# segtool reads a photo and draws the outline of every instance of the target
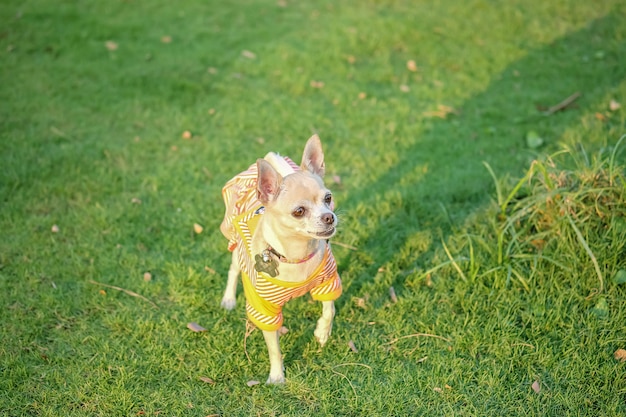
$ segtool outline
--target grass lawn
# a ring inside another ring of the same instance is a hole
[[[626,6],[622,0],[317,1],[269,0],[204,1],[118,0],[4,0],[0,9],[0,416],[438,416],[626,416],[626,362],[615,357],[626,345],[626,140],[616,146],[626,131]],[[269,367],[264,341],[258,330],[247,337],[242,293],[234,313],[219,308],[230,258],[219,227],[223,214],[221,186],[271,149],[299,160],[305,140],[318,131],[326,151],[327,183],[334,192],[341,224],[334,249],[344,287],[331,339],[322,351],[312,335],[321,307],[304,296],[284,308],[288,333],[281,338],[288,382],[283,386],[247,385],[248,381],[265,381]],[[191,332],[189,322],[196,322],[209,331]]]

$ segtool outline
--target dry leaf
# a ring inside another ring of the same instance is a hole
[[[256,54],[252,52],[247,50],[243,50],[241,54],[242,54],[242,56],[248,59],[256,59]]]
[[[286,0],[278,0],[277,2],[277,6],[282,7],[287,7],[287,3]]]
[[[204,267],[205,271],[209,272],[213,274],[214,274],[218,273],[212,268],[208,266],[206,266]]]
[[[199,224],[195,223],[193,226],[194,232],[197,234],[199,234],[203,232],[203,227]]]
[[[208,67],[207,72],[214,75],[217,74],[218,70],[216,68],[212,67]]]
[[[365,308],[366,302],[364,298],[355,298],[357,307],[361,308]]]
[[[133,199],[132,197],[131,203],[134,204],[140,204],[143,202],[138,198],[134,197]]]
[[[101,295],[106,296],[106,291],[102,289],[100,291],[99,289],[99,294]]]
[[[287,334],[289,331],[289,329],[284,326],[281,326],[279,330],[278,331],[279,335],[282,335],[280,336]]]
[[[418,68],[415,61],[414,60],[410,60],[408,61],[407,62],[407,69],[410,71],[414,72],[418,71]]]
[[[406,93],[410,91],[410,87],[407,85],[403,84],[399,86],[401,91]]]
[[[613,98],[611,101],[610,99],[609,107],[610,111],[616,111],[621,108],[621,104],[615,100]]]
[[[214,384],[215,382],[214,380],[208,377],[200,377],[199,379],[203,382],[210,384]]]
[[[148,282],[152,280],[152,274],[150,272],[146,272],[143,274],[143,278],[145,282]]]
[[[434,387],[433,390],[436,392],[441,393],[444,391],[439,387]]]
[[[58,233],[60,230],[59,226],[55,224],[51,228],[51,232],[54,233]]]
[[[614,357],[615,359],[623,362],[626,361],[626,350],[619,348],[621,349],[617,349],[614,353]]]
[[[539,382],[535,380],[532,384],[531,387],[534,392],[538,394],[539,394],[541,389],[540,384]]]
[[[194,322],[191,322],[187,324],[187,328],[195,332],[203,332],[208,330],[204,328],[198,324]]]
[[[368,95],[364,92],[360,92],[358,95],[358,98],[362,100],[366,98],[367,96]]]
[[[110,40],[105,42],[105,47],[110,51],[114,51],[118,49],[118,44],[115,42]]]
[[[606,117],[604,114],[597,112],[595,114],[595,118],[601,121],[606,121],[607,118]]]
[[[356,62],[356,57],[355,57],[351,55],[347,56],[346,58],[348,62],[348,63],[353,64]]]
[[[437,106],[437,110],[433,111],[431,111],[423,112],[423,115],[427,117],[438,117],[444,119],[446,118],[448,114],[454,113],[458,113],[457,112],[454,108],[444,105],[440,104]]]
[[[358,350],[355,345],[353,341],[351,339],[348,343],[348,345],[352,352],[357,353],[358,353]]]
[[[212,109],[209,109],[208,114],[210,115],[214,115],[216,111],[214,108],[210,108]]]
[[[248,387],[253,387],[251,386],[259,385],[260,383],[260,382],[255,380],[251,380],[246,383]]]
[[[393,287],[390,287],[389,290],[390,297],[393,303],[397,303],[398,301],[397,296]]]
[[[183,139],[190,139],[192,138],[192,134],[191,132],[187,130],[188,131],[184,131],[181,136],[182,136]]]
[[[310,85],[311,87],[320,89],[324,87],[324,82],[322,81],[311,80],[310,83]]]
[[[172,37],[170,36],[165,36],[161,37],[161,42],[167,44],[171,43],[172,41]]]

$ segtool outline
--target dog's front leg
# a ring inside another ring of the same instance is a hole
[[[270,373],[266,384],[271,384],[284,383],[285,381],[283,363],[279,342],[279,335],[278,331],[263,331],[264,336],[268,350],[270,363]]]
[[[322,315],[318,320],[316,328],[314,334],[321,346],[324,346],[326,342],[327,342],[332,330],[332,323],[335,313],[334,301],[322,301],[323,308]]]

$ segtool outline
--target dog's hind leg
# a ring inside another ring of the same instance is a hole
[[[235,252],[233,252],[232,261],[229,270],[227,283],[223,298],[222,297],[221,305],[224,309],[231,310],[235,308],[236,304],[236,298],[237,282],[240,271],[240,269]]]

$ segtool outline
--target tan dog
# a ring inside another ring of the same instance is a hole
[[[229,241],[229,249],[232,253],[232,261],[228,275],[228,281],[221,305],[228,310],[235,308],[237,277],[241,272],[248,320],[262,330],[269,351],[270,371],[267,383],[283,383],[285,379],[278,332],[283,322],[282,307],[288,300],[309,293],[323,304],[322,316],[318,320],[314,335],[323,347],[330,335],[335,312],[334,301],[341,293],[341,283],[328,240],[335,234],[338,220],[333,211],[334,205],[331,192],[325,187],[322,178],[325,172],[324,156],[319,137],[315,134],[306,143],[300,168],[288,158],[271,152],[228,182],[223,189],[226,212],[220,230]]]

